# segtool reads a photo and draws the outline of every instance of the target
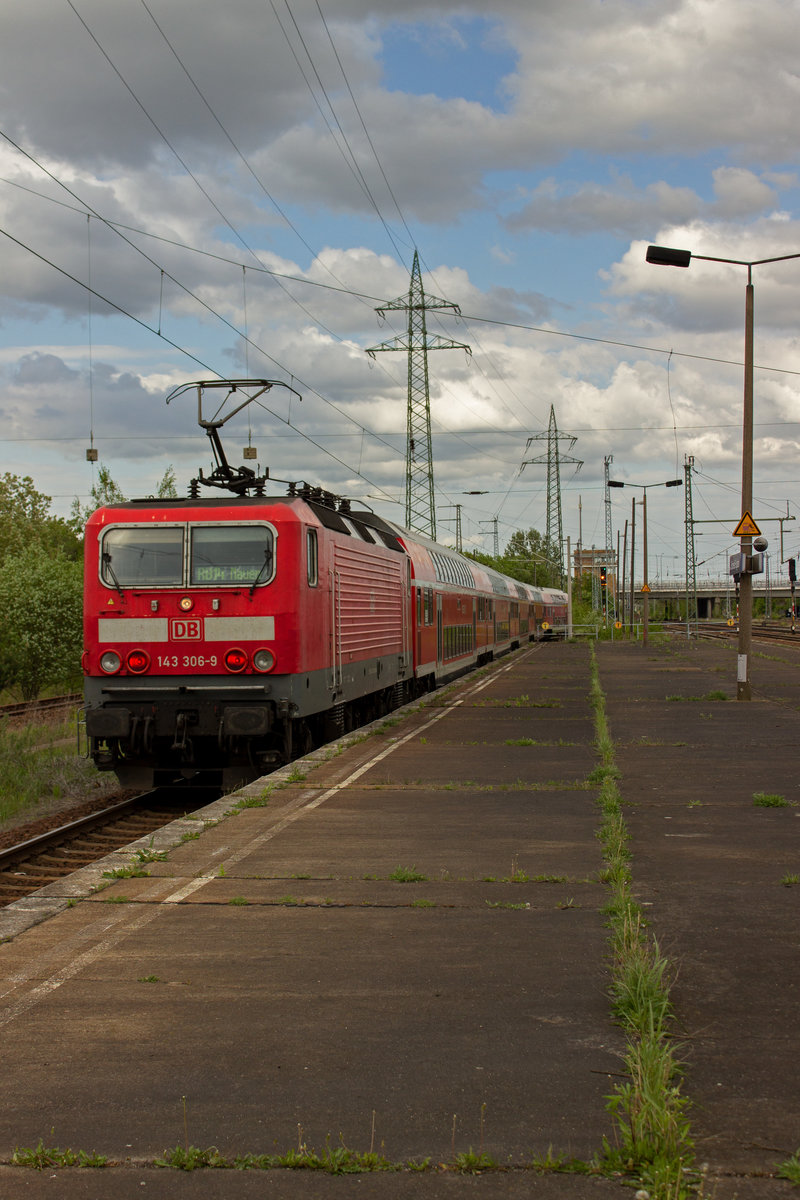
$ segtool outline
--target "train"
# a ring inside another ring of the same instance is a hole
[[[211,477],[193,480],[188,497],[131,500],[99,508],[85,526],[84,643],[83,660],[86,751],[99,769],[114,771],[123,787],[145,788],[183,781],[229,789],[261,775],[526,642],[562,633],[567,623],[567,597],[563,592],[519,582],[317,487],[290,481],[284,495],[264,495],[267,480],[246,467],[231,467],[214,438],[218,467]],[[200,495],[203,482],[228,488],[225,498]]]

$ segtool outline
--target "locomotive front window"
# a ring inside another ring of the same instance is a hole
[[[194,526],[191,531],[191,560],[190,581],[192,585],[214,585],[235,584],[255,586],[269,582],[274,575],[274,543],[272,531],[268,527],[260,526]]]
[[[182,582],[183,528],[162,526],[153,528],[119,527],[107,530],[103,538],[101,552],[101,579],[108,587],[180,586]]]

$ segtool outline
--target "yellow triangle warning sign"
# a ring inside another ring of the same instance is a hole
[[[740,537],[759,536],[761,532],[749,511],[745,511],[740,521],[733,532],[732,537]]]
[[[650,585],[646,583],[642,586],[641,591],[643,593],[650,593],[651,591]]]

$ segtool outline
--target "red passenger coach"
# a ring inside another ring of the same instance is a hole
[[[98,510],[88,521],[85,537],[84,669],[86,729],[90,754],[100,769],[113,769],[125,785],[137,787],[183,779],[229,787],[262,773],[462,672],[566,622],[566,597],[561,592],[543,593],[493,571],[316,488],[290,484],[288,496],[264,497],[265,478],[227,464],[217,433],[224,420],[206,421],[197,419],[210,435],[218,465],[212,476],[192,481],[190,498],[136,500]],[[199,410],[205,388],[266,389],[272,382],[240,380],[197,383]],[[223,499],[200,498],[200,483],[228,489],[233,494]]]

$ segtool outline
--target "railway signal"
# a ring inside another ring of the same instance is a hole
[[[792,556],[788,561],[788,565],[791,593],[791,633],[795,632],[796,615],[795,596],[796,570],[796,559]]]

